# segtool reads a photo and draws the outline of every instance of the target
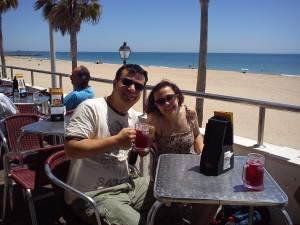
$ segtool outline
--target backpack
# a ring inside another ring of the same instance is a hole
[[[236,225],[247,225],[248,223],[248,217],[249,207],[245,206],[231,206],[225,205],[221,211],[217,214],[216,219],[218,225],[222,225],[226,224],[228,217],[232,216],[236,219],[235,220]],[[254,207],[252,224],[255,225],[269,225],[270,223],[270,215],[268,209],[265,207]]]

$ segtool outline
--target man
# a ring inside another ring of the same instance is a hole
[[[127,158],[128,153],[135,140],[136,134],[134,127],[138,119],[138,115],[136,111],[131,108],[139,99],[147,81],[147,72],[138,65],[130,64],[122,66],[117,72],[113,84],[113,90],[111,94],[104,98],[90,99],[85,101],[77,107],[66,129],[65,151],[72,160],[71,167],[68,176],[68,183],[72,186],[84,192],[95,199],[99,203],[98,208],[102,218],[109,224],[119,225],[123,224],[134,225],[141,225],[145,224],[147,214],[153,202],[152,190],[148,186],[149,182],[146,178],[142,177],[135,179],[129,178]],[[74,197],[66,192],[65,200],[82,219],[93,224],[95,219],[93,215],[80,199],[74,199]]]
[[[65,105],[67,111],[75,109],[80,103],[87,99],[95,97],[94,96],[94,92],[92,88],[88,85],[90,78],[90,73],[88,69],[84,66],[79,66],[74,69],[70,78],[74,88],[75,89],[64,98],[64,107]]]
[[[0,93],[0,120],[8,116],[16,114],[18,110],[17,109],[13,102],[5,95],[2,93]]]

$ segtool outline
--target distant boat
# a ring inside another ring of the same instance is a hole
[[[245,73],[249,70],[246,68],[241,68],[241,72],[244,73]]]

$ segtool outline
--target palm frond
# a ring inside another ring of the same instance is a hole
[[[18,6],[18,0],[1,0],[0,3],[0,13],[3,13],[11,9],[16,9]]]

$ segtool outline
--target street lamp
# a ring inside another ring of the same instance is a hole
[[[131,51],[130,47],[126,45],[126,41],[125,43],[124,41],[122,47],[121,45],[119,49],[120,57],[123,61],[124,66],[126,64],[126,60],[128,59],[131,52]]]

